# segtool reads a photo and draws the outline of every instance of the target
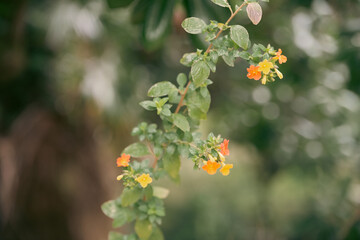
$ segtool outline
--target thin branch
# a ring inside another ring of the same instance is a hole
[[[178,140],[176,142],[181,144],[185,144],[190,146],[198,150],[201,150],[194,144],[189,142]]]
[[[151,154],[154,159],[154,162],[152,167],[155,168],[157,164],[158,159],[154,152],[152,147],[149,141],[146,141],[146,144]]]
[[[229,3],[228,6],[228,7],[231,13],[232,16],[233,12],[233,11]]]
[[[225,26],[227,26],[229,22],[233,19],[242,8],[243,7],[248,3],[245,2],[237,8],[235,12],[231,14],[230,18],[226,21]],[[222,29],[220,29],[215,38],[214,39],[214,40],[218,38],[223,31],[223,27]],[[205,53],[209,53],[211,49],[213,46],[212,42],[207,49]]]
[[[191,81],[189,81],[184,91],[181,95],[181,98],[177,107],[175,111],[175,113],[178,113],[180,109],[183,104],[183,101],[186,94],[189,88]]]

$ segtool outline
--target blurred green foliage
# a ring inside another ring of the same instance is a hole
[[[208,120],[202,124],[204,135],[211,130],[230,139],[230,149],[234,170],[228,178],[214,177],[193,171],[185,162],[182,167],[182,186],[171,186],[172,192],[165,204],[168,211],[162,226],[167,239],[360,239],[359,207],[360,199],[360,126],[358,120],[360,116],[360,5],[358,0],[296,0],[290,1],[274,0],[267,4],[263,4],[265,20],[255,27],[242,15],[236,21],[247,26],[251,37],[257,42],[279,46],[288,58],[288,63],[283,67],[284,79],[265,86],[246,78],[245,65],[240,60],[231,71],[227,66],[220,66],[209,89],[213,97]],[[139,119],[155,120],[152,114],[143,113],[137,103],[143,100],[146,91],[153,83],[167,80],[174,81],[183,68],[178,62],[183,53],[202,47],[203,41],[193,36],[189,41],[179,25],[186,16],[206,17],[215,16],[224,19],[228,16],[216,7],[210,7],[207,0],[183,0],[172,6],[173,1],[154,0],[146,2],[156,14],[149,14],[148,18],[136,15],[139,1],[134,1],[129,8],[110,10],[105,2],[84,0],[66,1],[26,1],[5,1],[0,4],[0,70],[0,127],[2,134],[6,134],[18,116],[30,105],[41,105],[62,116],[71,124],[78,126],[84,124],[84,117],[94,123],[94,136],[101,135],[113,148],[114,156],[121,151],[121,147],[131,142],[129,131]],[[166,31],[147,42],[147,28],[154,29],[164,19]],[[171,14],[162,13],[168,4]]]

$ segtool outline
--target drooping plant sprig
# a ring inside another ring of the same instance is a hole
[[[168,175],[173,181],[179,181],[180,158],[193,160],[195,169],[202,169],[211,175],[215,174],[219,168],[222,175],[227,176],[234,164],[227,164],[225,156],[229,155],[228,140],[210,133],[204,141],[197,131],[200,121],[206,118],[211,102],[208,86],[213,82],[209,78],[211,72],[215,72],[217,61],[221,57],[227,65],[234,66],[235,60],[239,57],[249,62],[250,66],[247,70],[249,79],[260,80],[262,84],[275,81],[276,77],[283,78],[278,65],[286,62],[287,58],[282,53],[280,48],[277,52],[270,44],[266,47],[260,44],[255,44],[251,47],[248,31],[242,25],[229,25],[230,21],[246,6],[247,15],[256,26],[260,22],[262,15],[262,9],[258,1],[252,0],[245,1],[239,6],[235,6],[234,10],[226,0],[212,0],[212,2],[222,7],[228,8],[231,14],[228,20],[224,24],[213,20],[207,25],[202,19],[191,17],[184,20],[182,26],[187,33],[194,34],[204,34],[209,46],[205,51],[199,49],[195,52],[184,54],[180,63],[191,68],[189,74],[181,73],[176,77],[177,86],[168,81],[158,82],[149,89],[147,95],[153,99],[140,102],[141,107],[149,111],[155,111],[160,118],[163,126],[159,129],[156,124],[141,123],[133,129],[132,135],[138,137],[139,141],[126,147],[116,162],[118,167],[122,168],[122,173],[117,178],[124,187],[122,194],[117,199],[106,202],[102,206],[103,212],[113,220],[113,228],[120,227],[129,222],[134,222],[135,233],[128,235],[112,232],[108,235],[110,240],[160,240],[164,238],[160,228],[161,220],[165,215],[163,199],[167,197],[169,191],[164,188],[152,185],[153,181]]]

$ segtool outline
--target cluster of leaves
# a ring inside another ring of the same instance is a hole
[[[247,30],[242,25],[227,25],[233,18],[246,5],[248,16],[255,25],[261,20],[262,13],[260,4],[255,1],[246,1],[240,6],[235,6],[234,12],[227,0],[212,0],[215,4],[229,9],[231,14],[227,22],[223,23],[212,21],[207,25],[202,19],[192,17],[185,19],[182,24],[185,31],[191,34],[204,34],[209,46],[205,51],[199,49],[195,52],[185,54],[180,61],[183,65],[191,67],[190,74],[181,73],[177,75],[176,85],[168,81],[158,82],[148,90],[147,96],[152,99],[140,102],[141,107],[149,111],[156,111],[162,122],[161,129],[155,124],[140,123],[131,133],[139,138],[139,142],[132,144],[124,149],[122,156],[117,159],[118,167],[123,167],[123,172],[118,177],[118,181],[122,180],[124,187],[123,193],[118,199],[105,203],[102,208],[106,215],[114,219],[114,227],[119,227],[128,222],[135,221],[135,234],[126,236],[116,233],[110,233],[110,239],[139,239],[143,240],[152,239],[164,239],[159,227],[165,213],[162,200],[169,191],[149,184],[167,174],[173,181],[179,181],[180,158],[193,160],[195,169],[202,169],[211,175],[216,173],[218,168],[225,177],[234,165],[225,163],[225,156],[229,154],[228,145],[229,141],[211,133],[206,140],[202,140],[197,130],[201,120],[205,119],[210,106],[211,99],[208,87],[212,82],[209,78],[211,72],[215,72],[217,63],[220,56],[228,66],[234,66],[235,60],[239,57],[247,61],[251,64],[259,64],[258,68],[270,61],[272,66],[265,65],[268,69],[263,70],[264,76],[273,78],[272,72],[277,70],[276,62],[280,58],[272,46],[266,47],[256,44],[251,48],[251,44]],[[140,158],[142,162],[131,160],[130,158]]]

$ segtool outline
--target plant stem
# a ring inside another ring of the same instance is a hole
[[[183,104],[183,101],[188,90],[190,85],[191,81],[189,81],[184,91],[181,95],[181,98],[177,107],[175,111],[175,113],[178,113],[180,109]],[[235,10],[237,11],[233,12],[231,10],[231,14],[232,13],[228,20],[226,21],[225,26],[233,19],[242,8],[243,7],[248,3],[244,2]],[[213,44],[211,43],[205,52],[205,54],[208,54],[212,48],[213,46]],[[214,40],[218,38],[223,31],[223,29],[220,29],[215,38],[214,39]]]
[[[190,80],[187,84],[187,85],[184,91],[181,95],[181,98],[177,107],[175,111],[175,113],[178,113],[183,103],[184,98],[189,88],[191,82]]]
[[[146,144],[150,152],[154,159],[154,162],[152,167],[155,168],[157,164],[158,159],[154,152],[152,147],[149,141],[146,141]]]
[[[227,21],[226,20],[225,26],[227,26],[229,22],[233,19],[242,8],[243,7],[247,4],[245,1],[243,4],[238,7],[234,13],[233,12]],[[220,29],[215,38],[214,39],[214,40],[218,38],[223,31],[223,27],[222,29]],[[205,53],[209,53],[211,49],[213,46],[212,42],[207,49]]]
[[[191,81],[189,80],[185,88],[185,89],[181,95],[181,97],[176,109],[174,113],[177,114],[180,110],[183,105],[183,102],[186,95],[188,91]],[[226,20],[225,26],[229,25],[228,24],[247,3],[248,2],[244,2],[233,12],[230,6],[231,15],[227,21]],[[154,158],[154,162],[152,167],[155,168],[157,164],[158,159],[154,153],[152,148],[149,142],[148,141],[146,142],[149,149],[149,150]],[[205,54],[208,54],[212,48],[213,46],[213,44],[211,43],[205,52]],[[218,38],[223,31],[223,28],[219,30],[219,31],[214,39],[214,40]]]

